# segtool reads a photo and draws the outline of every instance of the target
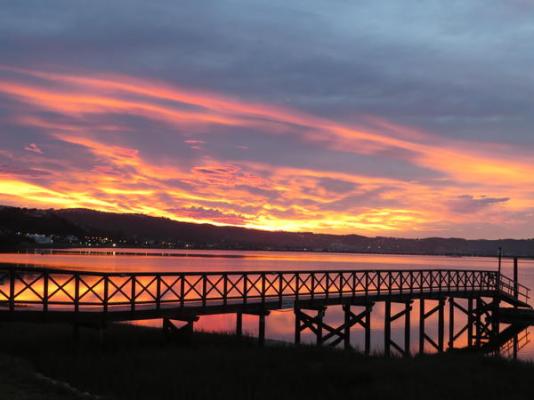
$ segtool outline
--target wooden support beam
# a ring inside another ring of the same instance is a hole
[[[420,297],[419,303],[420,301],[419,323],[419,353],[422,354],[424,353],[425,337],[425,299],[421,298]]]
[[[243,333],[243,313],[241,312],[237,312],[236,315],[236,336],[241,337]]]
[[[162,318],[162,330],[165,337],[167,341],[174,339],[184,343],[188,343],[192,340],[192,336],[194,331],[194,323],[197,318],[184,321],[182,321],[186,323],[183,326],[179,327],[174,324],[171,319],[167,318]]]
[[[384,324],[385,322],[384,331],[384,353],[387,358],[391,355],[391,302],[388,300],[386,300],[385,305],[385,309]]]
[[[371,343],[371,313],[373,305],[371,304],[372,305],[367,305],[365,311],[365,322],[364,327],[365,331],[364,346],[364,351],[366,355],[370,355]]]
[[[344,334],[343,332],[344,338],[344,349],[348,351],[351,347],[350,342],[350,330],[351,308],[350,304],[345,304],[347,305],[343,305],[344,317]]]
[[[322,310],[318,310],[316,319],[317,319],[316,325],[317,323],[316,344],[317,346],[321,346],[323,342],[323,327],[324,309],[320,309]]]
[[[468,312],[467,316],[468,320],[467,322],[468,328],[468,347],[472,347],[473,345],[473,327],[474,323],[473,312],[473,298],[469,297],[471,298],[468,298]]]
[[[295,308],[294,312],[295,324],[294,330],[295,338],[294,343],[295,341],[295,345],[299,345],[301,341],[301,325],[300,314],[299,316],[300,311],[299,309]]]
[[[439,348],[438,351],[443,353],[444,349],[444,319],[445,299],[444,298],[440,299],[439,298],[438,320],[438,344]]]
[[[405,307],[405,321],[404,344],[404,356],[409,357],[411,353],[410,347],[411,345],[411,319],[410,317],[412,308],[411,306],[411,302],[406,302]]]
[[[455,310],[455,302],[453,297],[449,297],[449,332],[448,349],[450,350],[454,348],[455,332],[454,320]]]
[[[420,319],[419,324],[419,353],[424,353],[425,349],[425,345],[428,341],[438,352],[444,352],[444,315],[446,302],[445,298],[441,297],[438,299],[438,304],[429,311],[425,311],[425,299],[420,299],[420,310],[419,315]],[[437,341],[434,340],[426,334],[426,319],[427,319],[436,313],[438,313],[438,334]]]
[[[259,320],[259,325],[258,340],[258,344],[261,346],[263,346],[265,342],[265,314],[261,314],[258,316]]]

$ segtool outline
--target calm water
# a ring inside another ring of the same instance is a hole
[[[79,249],[87,254],[72,253],[52,254],[0,254],[0,263],[12,263],[82,270],[125,272],[130,271],[228,271],[253,270],[372,269],[396,269],[447,268],[493,270],[497,269],[497,259],[486,258],[423,256],[373,255],[326,253],[271,252],[203,250],[194,251],[178,250],[112,249],[100,249],[89,252],[85,249]],[[292,341],[294,333],[294,320],[292,311],[276,311],[267,318],[266,335],[268,339]],[[232,315],[203,316],[196,325],[196,329],[211,331],[234,331],[236,318]],[[372,314],[372,341],[373,349],[379,351],[383,343],[383,304],[376,304]],[[520,282],[530,288],[534,288],[534,260],[521,260],[520,265]],[[415,301],[412,315],[412,346],[415,351],[418,345],[418,305]],[[343,316],[339,307],[329,307],[324,321],[337,325],[342,324]],[[523,342],[524,346],[520,352],[520,357],[534,360],[534,343],[530,343],[527,338]],[[257,333],[257,318],[252,316],[244,316],[244,330],[252,334]],[[363,331],[359,328],[353,328],[351,343],[357,347],[363,347]],[[398,321],[398,325],[393,327],[393,338],[402,343],[402,321]],[[512,276],[512,261],[505,259],[503,263],[503,274]],[[314,341],[313,337],[308,333],[303,332],[302,341]],[[428,323],[430,333],[435,333],[435,323],[430,319]],[[466,320],[457,316],[456,321],[459,327]],[[462,336],[457,345],[462,345],[467,339]],[[400,306],[394,306],[393,313],[400,310]],[[126,252],[130,254],[118,254]]]

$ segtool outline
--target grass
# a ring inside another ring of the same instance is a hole
[[[0,354],[0,398],[4,400],[73,400],[82,399],[88,397],[76,393],[71,389],[64,385],[54,384],[45,378],[39,376],[28,362],[17,358]]]
[[[0,337],[5,357],[25,361],[14,369],[8,364],[0,364],[1,372],[19,370],[14,384],[25,385],[32,382],[29,376],[19,374],[33,369],[53,379],[66,382],[82,391],[119,400],[151,399],[234,399],[276,400],[295,399],[356,399],[369,397],[375,399],[405,398],[410,399],[529,399],[534,389],[534,365],[475,355],[446,354],[439,356],[426,356],[403,359],[366,358],[356,353],[311,347],[273,346],[258,348],[253,340],[239,339],[229,335],[196,333],[191,344],[165,343],[159,330],[132,326],[114,326],[108,330],[104,347],[100,344],[97,332],[83,329],[81,340],[75,344],[69,327],[5,324],[0,329]],[[0,399],[29,399],[34,397],[6,396],[14,390],[0,385]]]

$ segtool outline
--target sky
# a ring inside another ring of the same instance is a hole
[[[534,0],[397,1],[301,0],[114,0],[0,1],[0,204],[42,208],[84,207],[105,211],[139,213],[181,220],[277,230],[402,237],[534,238]]]

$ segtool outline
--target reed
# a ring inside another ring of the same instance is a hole
[[[4,354],[24,360],[36,370],[54,379],[67,382],[80,390],[119,400],[151,399],[267,399],[271,400],[371,398],[376,399],[404,398],[411,399],[474,399],[528,398],[534,390],[534,364],[475,355],[446,354],[439,356],[422,356],[409,359],[386,359],[380,356],[367,358],[355,352],[303,346],[297,347],[277,344],[259,348],[251,338],[240,338],[227,334],[195,333],[190,343],[169,343],[164,340],[160,330],[136,326],[120,325],[108,328],[103,346],[97,331],[83,330],[78,343],[73,340],[71,329],[65,326],[12,324],[5,324],[0,331]]]

